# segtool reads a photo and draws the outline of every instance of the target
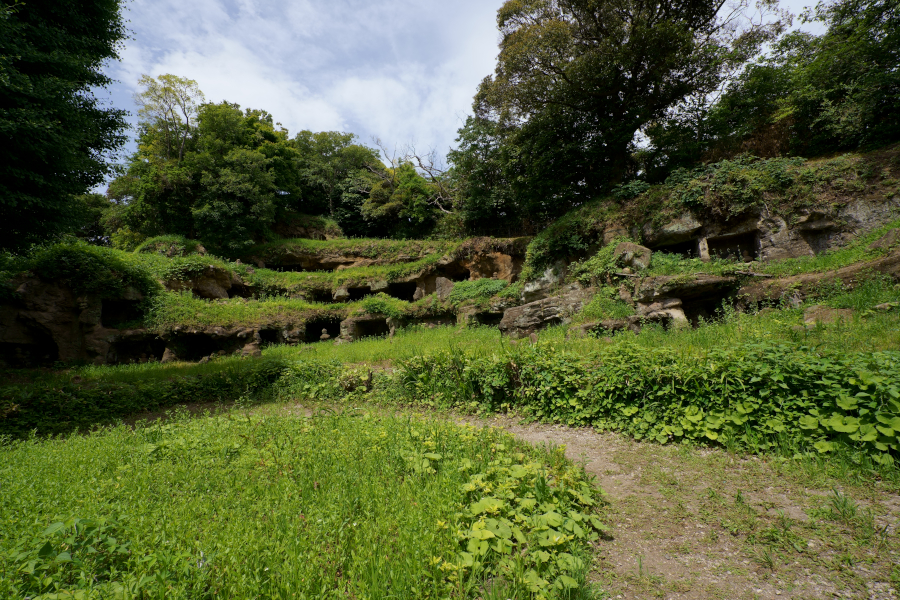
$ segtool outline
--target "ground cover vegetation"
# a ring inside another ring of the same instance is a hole
[[[54,136],[54,178],[8,161],[0,207],[16,207],[0,256],[0,301],[18,302],[17,288],[31,276],[113,304],[127,297],[137,310],[109,327],[150,335],[223,328],[253,332],[258,359],[210,354],[199,364],[168,361],[0,372],[0,499],[8,525],[0,529],[0,591],[15,598],[272,596],[587,598],[602,595],[588,580],[601,500],[585,473],[564,459],[562,450],[536,450],[499,432],[392,415],[402,410],[499,415],[615,433],[681,453],[708,446],[742,459],[752,455],[856,485],[900,486],[900,289],[888,277],[862,271],[849,285],[833,279],[805,289],[803,302],[787,293],[768,301],[729,296],[687,327],[645,323],[639,332],[602,330],[603,320],[637,318],[626,293],[637,274],[624,271],[614,249],[686,213],[722,224],[755,214],[783,217],[790,227],[804,214],[834,214],[853,201],[894,202],[900,193],[897,57],[898,0],[837,0],[800,17],[824,25],[823,35],[784,33],[791,17],[767,1],[756,21],[745,3],[725,13],[721,3],[542,0],[506,3],[497,13],[501,37],[497,71],[482,82],[447,169],[411,148],[392,155],[343,132],[288,132],[267,111],[207,102],[197,82],[170,74],[140,79],[138,147],[103,194],[85,194],[108,165],[100,157],[121,143],[122,112],[103,108],[75,84],[62,84],[79,106],[58,107],[56,125],[95,137],[67,141]],[[122,37],[117,3],[106,3],[79,21],[60,8],[41,16],[21,3],[0,7],[0,26],[15,47],[0,59],[0,82],[10,82],[1,130],[18,135],[27,111],[47,108],[38,81],[60,56],[43,38],[58,30],[76,37],[71,61],[93,86],[107,84],[97,70]],[[881,259],[896,251],[896,241],[871,244],[900,227],[895,220],[815,256],[769,262],[690,258],[657,250],[638,277],[720,275],[735,284],[828,271]],[[549,268],[594,292],[572,319],[517,343],[489,327],[433,327],[457,314],[491,319],[525,301],[525,293]],[[710,493],[701,506],[754,550],[764,570],[800,551],[796,522],[765,520],[738,493],[734,504]],[[523,267],[517,278],[455,281],[450,292],[402,299],[373,291],[492,253]],[[274,344],[274,339],[314,339],[305,324],[364,316],[383,320],[391,334],[347,343]],[[838,494],[812,518],[836,523],[870,546],[878,535],[873,517]],[[197,403],[239,409],[195,420],[171,413],[167,422],[117,427],[119,421]],[[811,324],[804,314],[814,304],[851,310],[835,322]],[[286,416],[277,408],[297,401],[326,411]],[[197,281],[214,276],[228,282],[216,293],[198,294]],[[882,560],[861,550],[837,561]],[[270,402],[272,411],[245,412],[245,407]],[[105,33],[84,42],[97,23]]]
[[[582,472],[559,453],[536,449],[496,430],[461,426],[419,418],[386,417],[357,412],[321,413],[306,417],[275,415],[258,417],[242,410],[199,419],[175,418],[163,423],[125,426],[49,441],[3,442],[0,502],[4,506],[0,590],[6,597],[161,598],[267,597],[274,598],[380,597],[437,598],[582,597],[586,567],[585,546],[606,528],[595,515],[602,498]]]

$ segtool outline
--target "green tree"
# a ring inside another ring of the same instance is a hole
[[[94,93],[112,82],[101,70],[106,61],[116,59],[126,31],[120,15],[120,0],[14,2],[3,0],[0,4],[0,247],[15,250],[62,233],[75,231],[80,225],[81,206],[74,199],[100,183],[110,171],[110,158],[125,142],[125,111],[103,105]]]
[[[140,107],[138,113],[141,118],[141,126],[157,135],[143,135],[144,143],[151,142],[157,147],[152,152],[167,159],[176,158],[181,161],[188,141],[194,133],[200,104],[204,102],[205,98],[196,81],[169,74],[165,74],[154,78],[147,75],[142,76],[138,84],[145,88],[134,96],[136,104]]]
[[[518,148],[505,154],[512,159],[506,172],[527,217],[539,223],[631,176],[636,169],[632,159],[633,141],[637,132],[686,98],[716,90],[725,72],[746,60],[780,29],[780,23],[736,27],[741,7],[731,13],[723,12],[724,0],[661,1],[625,0],[509,0],[498,11],[498,23],[502,36],[496,73],[482,82],[474,100],[475,116],[498,123],[503,145]]]
[[[810,154],[894,141],[900,138],[900,6],[900,0],[841,0],[829,4],[821,3],[804,18],[828,25],[826,33],[818,37],[795,35],[784,46],[784,53],[773,60],[790,71],[791,79],[788,97],[776,118],[791,122],[793,148],[795,152]]]
[[[419,173],[411,162],[397,161],[396,166],[373,172],[372,184],[367,191],[367,198],[363,203],[360,210],[363,217],[391,237],[404,238],[413,238],[424,237],[435,225],[437,214],[433,201],[435,192],[434,184],[429,182]]]

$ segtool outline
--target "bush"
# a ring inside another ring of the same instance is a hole
[[[501,292],[510,285],[506,280],[480,279],[475,281],[464,281],[455,283],[448,300],[453,304],[459,304],[466,301],[487,299]]]
[[[900,352],[891,351],[862,354],[819,352],[772,343],[759,343],[705,351],[703,356],[687,355],[671,348],[644,348],[624,343],[588,355],[567,353],[550,344],[514,350],[511,356],[474,356],[444,352],[403,362],[398,372],[408,403],[435,402],[470,408],[472,403],[487,411],[517,409],[539,419],[625,432],[639,439],[650,439],[662,443],[685,440],[726,445],[751,451],[777,451],[785,448],[829,453],[841,446],[851,447],[888,466],[900,453]]]
[[[178,235],[164,235],[149,239],[141,244],[135,251],[137,253],[149,253],[160,254],[169,257],[181,257],[193,254],[205,254],[205,250],[198,241],[189,239]]]
[[[0,276],[8,279],[20,272],[27,271],[46,281],[59,281],[68,285],[75,294],[97,294],[104,298],[117,298],[122,296],[127,288],[133,287],[146,296],[160,289],[148,270],[140,261],[131,259],[128,255],[111,249],[93,246],[83,242],[67,242],[39,248],[26,257],[0,257]]]

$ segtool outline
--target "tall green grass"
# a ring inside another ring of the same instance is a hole
[[[557,454],[534,449],[498,431],[401,417],[374,417],[364,413],[322,414],[313,417],[255,416],[235,411],[219,416],[111,429],[63,439],[0,444],[0,596],[5,598],[166,599],[258,598],[531,598],[533,582],[541,582],[542,597],[579,598],[586,594],[584,553],[589,534],[565,536],[550,546],[538,543],[550,532],[576,526],[572,514],[590,531],[595,493],[588,487],[584,474]],[[470,537],[494,528],[497,550],[472,548]],[[549,550],[553,560],[537,560],[538,548]],[[519,517],[515,523],[506,518],[507,509]],[[497,486],[494,493],[476,482]]]

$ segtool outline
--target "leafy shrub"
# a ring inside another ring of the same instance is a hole
[[[0,273],[6,272],[6,278],[15,275],[14,271],[29,271],[39,278],[49,281],[60,281],[66,284],[77,294],[97,294],[104,298],[120,298],[130,286],[147,295],[160,289],[145,266],[125,253],[76,241],[38,248],[26,257],[11,258],[7,255],[5,265],[0,265]]]
[[[619,431],[664,443],[683,439],[730,445],[754,451],[776,451],[783,445],[826,453],[846,444],[884,464],[891,464],[900,451],[900,352],[857,354],[814,352],[772,343],[749,344],[706,351],[703,356],[685,355],[671,348],[643,348],[623,343],[589,356],[570,354],[548,344],[517,350],[514,356],[469,356],[446,352],[402,362],[399,374],[409,402],[436,401],[469,408],[473,405],[492,412],[516,407],[537,418]]]
[[[131,579],[126,576],[131,551],[129,543],[125,540],[117,523],[107,519],[90,519],[70,518],[65,521],[51,524],[39,535],[29,542],[22,542],[9,553],[18,581],[14,583],[19,593],[25,596],[60,593],[75,589],[88,589],[108,597],[125,594],[121,579]]]
[[[383,315],[389,317],[400,317],[403,313],[402,307],[409,304],[405,302],[394,298],[382,292],[377,294],[365,297],[359,304],[359,309],[364,313]]]
[[[617,238],[612,242],[604,246],[595,254],[591,257],[583,261],[575,263],[570,266],[570,272],[574,278],[588,285],[594,284],[606,277],[621,270],[621,269],[616,263],[614,256],[614,252],[618,244],[622,242],[631,241],[626,238]]]
[[[629,182],[615,186],[612,191],[612,196],[620,200],[629,200],[638,196],[648,191],[651,187],[648,182],[641,180],[634,180]]]
[[[458,304],[470,300],[477,300],[489,298],[501,292],[509,286],[508,282],[504,280],[484,279],[480,279],[475,281],[464,281],[455,283],[448,300],[453,304]]]
[[[604,286],[598,290],[598,292],[584,308],[580,314],[580,318],[586,321],[623,318],[634,314],[634,309],[632,305],[620,299],[618,289],[610,286]]]
[[[185,256],[193,254],[203,254],[206,252],[198,241],[189,239],[179,235],[165,235],[155,237],[147,240],[140,245],[135,251],[135,253],[149,253],[160,254],[168,257],[181,256]]]
[[[254,396],[265,393],[285,370],[286,364],[282,359],[264,359],[252,361],[229,359],[218,363],[186,369],[170,365],[161,365],[136,377],[126,376],[129,367],[116,367],[103,370],[103,376],[83,382],[69,378],[44,380],[24,386],[11,385],[0,387],[0,435],[23,437],[34,431],[44,434],[59,434],[114,421],[136,413],[166,408],[183,403],[237,398],[243,395]]]

